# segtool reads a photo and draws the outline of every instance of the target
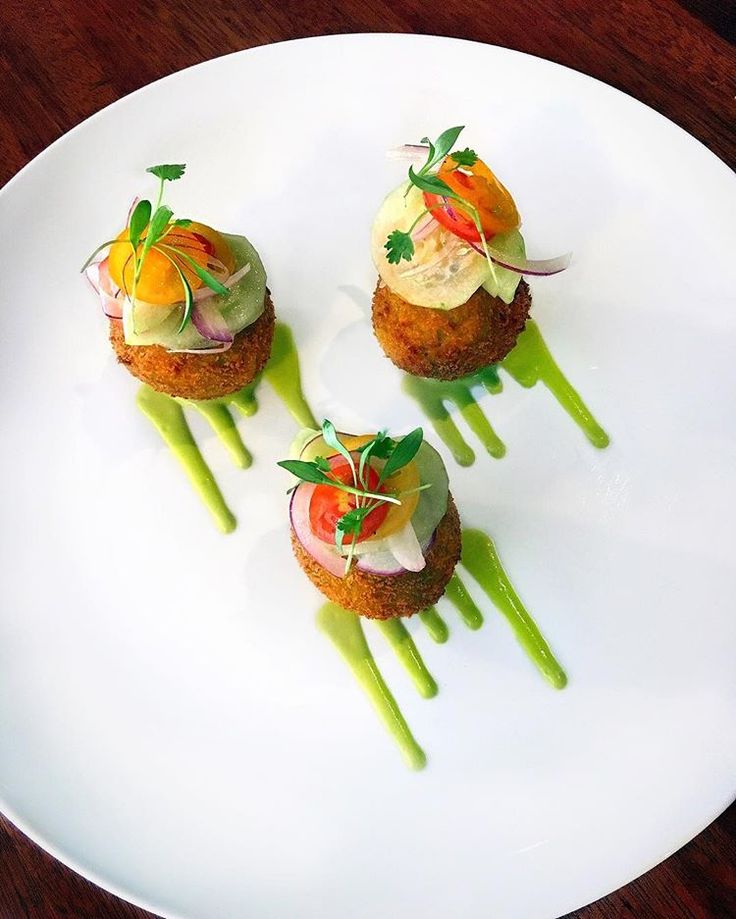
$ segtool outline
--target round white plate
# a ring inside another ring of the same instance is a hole
[[[3,810],[28,834],[82,874],[165,917],[371,919],[410,915],[549,919],[597,898],[649,868],[695,835],[731,801],[736,790],[736,618],[733,614],[736,354],[736,184],[725,166],[680,129],[626,95],[570,70],[500,48],[430,37],[358,35],[307,40],[249,50],[179,73],[109,107],[55,144],[13,180],[0,196],[0,293],[3,541],[0,556],[0,786]],[[291,325],[299,343],[305,390],[316,410],[348,429],[407,429],[421,420],[371,334],[368,311],[374,279],[368,248],[371,217],[404,168],[385,159],[385,149],[459,123],[468,125],[462,141],[482,152],[517,198],[531,255],[576,252],[569,272],[533,282],[536,317],[557,360],[612,435],[610,450],[595,451],[543,388],[524,391],[507,378],[504,394],[482,400],[509,453],[460,470],[444,452],[464,521],[491,531],[511,577],[570,674],[569,689],[556,693],[534,672],[503,620],[482,601],[487,626],[473,634],[450,616],[452,639],[440,647],[411,625],[441,691],[435,701],[421,701],[375,630],[367,628],[376,656],[430,761],[424,773],[410,773],[333,647],[314,627],[320,599],[289,554],[285,476],[273,463],[284,455],[295,426],[265,384],[259,414],[240,425],[257,461],[249,472],[236,471],[204,425],[192,422],[241,525],[232,536],[221,536],[134,401],[136,383],[112,359],[103,318],[77,271],[90,249],[118,228],[133,194],[154,192],[144,167],[166,161],[187,162],[187,176],[167,192],[177,211],[250,236],[261,250],[280,317]]]

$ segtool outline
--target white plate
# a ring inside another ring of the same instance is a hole
[[[0,491],[5,521],[0,567],[0,785],[3,808],[23,830],[78,871],[130,899],[168,917],[486,917],[524,919],[558,916],[623,884],[683,845],[728,805],[736,789],[734,564],[736,337],[736,186],[727,168],[684,132],[633,99],[568,69],[498,48],[437,38],[374,35],[322,38],[260,48],[195,67],[126,98],[64,137],[13,180],[0,197],[3,446]],[[464,141],[484,153],[520,203],[531,255],[575,249],[575,265],[560,277],[534,281],[535,313],[555,356],[614,437],[609,451],[594,451],[545,391],[508,384],[503,395],[483,400],[510,452],[463,470],[447,460],[464,521],[490,529],[513,579],[570,673],[570,688],[557,694],[532,669],[501,618],[487,608],[487,627],[473,634],[454,621],[450,643],[438,647],[414,630],[442,692],[432,703],[420,699],[374,632],[375,654],[431,761],[425,773],[409,773],[340,659],[313,623],[319,598],[289,555],[284,476],[275,467],[294,429],[282,406],[264,385],[261,412],[241,427],[258,461],[249,472],[236,471],[201,425],[206,452],[241,523],[234,536],[220,536],[134,402],[136,384],[112,359],[102,318],[76,271],[90,249],[116,228],[133,194],[152,190],[142,170],[153,162],[185,161],[189,172],[169,193],[179,211],[251,236],[262,253],[280,316],[292,325],[301,349],[305,389],[317,410],[351,429],[407,428],[420,418],[372,336],[366,314],[374,278],[367,247],[371,217],[402,169],[383,158],[386,147],[466,123]]]

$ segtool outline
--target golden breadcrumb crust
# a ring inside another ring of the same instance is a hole
[[[362,571],[354,564],[346,577],[341,579],[326,570],[303,548],[292,529],[291,538],[293,551],[299,563],[315,586],[330,600],[365,617],[379,619],[410,616],[431,606],[442,596],[460,558],[461,544],[460,519],[452,496],[448,494],[448,508],[437,528],[434,540],[426,556],[426,567],[418,572],[406,572],[395,575],[379,575]]]
[[[373,297],[373,329],[386,355],[401,369],[413,375],[443,380],[451,380],[471,374],[504,358],[512,349],[527,320],[531,304],[531,294],[527,283],[522,279],[511,304],[507,305],[499,298],[492,296],[481,286],[466,303],[449,310],[436,309],[412,305],[379,281]]]
[[[204,400],[217,398],[236,392],[251,382],[263,368],[270,357],[275,323],[274,309],[270,296],[267,291],[264,310],[259,318],[236,335],[231,348],[224,352],[212,355],[173,353],[158,345],[134,346],[126,344],[121,321],[110,320],[110,340],[119,361],[136,377],[154,389],[172,396],[194,400]]]

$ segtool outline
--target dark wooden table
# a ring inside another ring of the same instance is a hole
[[[325,33],[377,31],[404,31],[447,35],[495,43],[541,56],[595,76],[644,101],[692,133],[732,167],[736,164],[736,51],[736,6],[732,0],[557,0],[286,0],[157,0],[125,4],[111,0],[2,0],[0,7],[0,185],[51,142],[87,116],[128,93],[169,73],[224,53],[269,42]],[[736,917],[736,804],[694,841],[662,865],[620,891],[572,915],[576,919],[716,919]],[[0,817],[0,919],[58,919],[145,919],[148,915],[78,877],[28,841]]]

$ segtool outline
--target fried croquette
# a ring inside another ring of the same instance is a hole
[[[434,540],[426,555],[426,567],[418,572],[406,572],[395,575],[380,575],[362,571],[354,563],[346,577],[339,578],[326,570],[303,548],[292,529],[291,537],[293,550],[298,562],[315,586],[330,600],[365,617],[379,619],[410,616],[431,606],[442,596],[460,558],[461,546],[460,519],[452,497],[449,493],[447,511],[437,527]]]
[[[372,315],[374,332],[386,355],[401,369],[414,375],[442,380],[451,380],[466,376],[503,359],[512,349],[527,320],[531,304],[531,292],[523,278],[519,284],[514,298],[509,305],[480,287],[465,304],[449,310],[435,309],[412,305],[379,281],[374,294]]]
[[[171,353],[161,346],[131,346],[125,343],[121,322],[110,322],[110,340],[120,363],[124,364],[133,375],[157,391],[176,397],[194,400],[205,400],[217,398],[236,392],[251,382],[263,368],[270,357],[275,323],[274,309],[270,296],[267,291],[263,313],[257,320],[237,334],[230,349],[224,352],[212,355],[184,353]]]

